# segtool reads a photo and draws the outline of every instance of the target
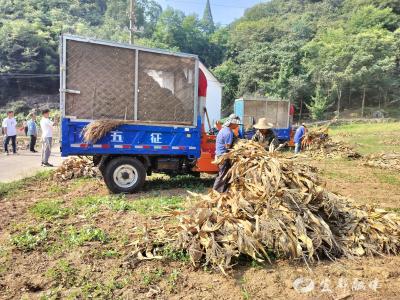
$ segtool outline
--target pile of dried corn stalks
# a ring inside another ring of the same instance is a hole
[[[354,150],[351,146],[341,141],[337,142],[332,140],[329,136],[328,131],[328,126],[321,127],[307,131],[302,142],[302,146],[307,156],[315,158],[342,158],[357,159],[362,156]]]
[[[84,177],[100,177],[101,175],[99,170],[94,165],[92,160],[88,158],[75,157],[71,157],[62,162],[61,166],[57,168],[53,176],[54,180],[61,182],[70,180],[75,178]]]
[[[258,260],[269,260],[271,255],[291,259],[302,259],[306,262],[326,257],[332,259],[343,256],[349,257],[367,255],[397,254],[400,250],[400,218],[397,214],[367,207],[358,207],[345,198],[332,193],[324,189],[314,169],[289,158],[278,157],[276,153],[269,153],[255,142],[240,142],[232,151],[222,157],[221,161],[230,159],[233,165],[229,172],[231,186],[227,193],[221,194],[213,191],[206,195],[192,195],[197,200],[192,207],[185,211],[176,213],[179,220],[177,227],[162,228],[149,226],[141,238],[137,253],[140,259],[157,258],[157,253],[152,250],[164,243],[173,243],[178,250],[186,250],[195,266],[202,263],[218,266],[222,271],[232,266],[233,260],[241,255],[246,255]]]
[[[393,152],[393,153],[372,154],[364,157],[363,161],[363,165],[382,169],[386,169],[396,171],[400,171],[400,153]]]

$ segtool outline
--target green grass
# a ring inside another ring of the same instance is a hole
[[[167,197],[163,197],[147,198],[136,200],[131,203],[132,210],[136,211],[136,212],[141,214],[148,215],[160,213],[173,209],[181,209],[184,202],[184,198],[180,196],[171,196]]]
[[[380,182],[383,183],[393,185],[400,186],[400,177],[398,176],[393,175],[389,174],[379,173],[374,173],[375,177],[377,177]]]
[[[47,228],[40,226],[36,227],[29,227],[25,230],[20,233],[16,234],[11,237],[11,241],[18,249],[26,252],[31,251],[35,249],[46,241],[48,236]]]
[[[64,238],[69,245],[81,246],[87,242],[92,242],[96,241],[100,242],[104,244],[108,243],[110,239],[108,235],[102,229],[93,227],[86,227],[78,229],[73,226],[69,226],[66,231]]]
[[[57,262],[55,266],[47,270],[46,275],[49,278],[53,281],[53,286],[60,286],[69,287],[73,286],[76,282],[78,278],[78,271],[77,269],[73,267],[71,263],[64,259],[62,259]]]
[[[39,202],[38,202],[33,206],[30,208],[30,212],[37,218],[39,219],[43,219],[49,221],[57,219],[66,217],[69,213],[69,209],[62,207],[62,203],[61,201],[53,200],[44,200]]]
[[[184,198],[180,196],[159,196],[146,198],[142,198],[137,200],[129,200],[124,195],[120,196],[89,196],[77,199],[74,203],[74,207],[83,209],[84,211],[97,212],[102,206],[113,211],[134,211],[138,213],[147,215],[164,212],[173,209],[181,209],[184,202]]]
[[[33,185],[35,182],[42,181],[49,179],[51,177],[52,171],[41,171],[36,174],[36,175],[19,180],[8,183],[0,183],[0,199],[15,195],[16,193],[23,192],[25,187],[28,186]]]
[[[170,178],[166,176],[161,177],[157,175],[158,176],[153,176],[148,179],[144,188],[145,191],[163,190],[177,188],[181,188],[189,190],[195,192],[204,192],[208,188],[212,187],[214,180],[213,178],[197,178],[193,176],[187,175],[182,175]]]
[[[146,286],[152,285],[158,283],[165,274],[166,273],[164,269],[155,269],[155,270],[148,272],[142,272],[141,275],[141,282]]]
[[[338,136],[338,138],[356,146],[356,149],[363,154],[367,154],[379,152],[385,152],[399,150],[399,146],[394,146],[382,144],[383,139],[400,139],[400,122],[396,123],[383,123],[361,124],[352,124],[337,126],[335,126],[330,129],[330,133],[333,137]],[[344,134],[350,134],[350,136],[341,136]]]

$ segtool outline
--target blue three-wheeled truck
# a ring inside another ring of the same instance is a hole
[[[199,58],[195,55],[177,53],[68,35],[63,35],[61,39],[60,53],[60,104],[62,116],[61,133],[61,156],[92,156],[95,164],[99,166],[107,186],[113,193],[129,193],[137,191],[143,186],[146,176],[155,171],[172,175],[183,174],[217,173],[218,169],[213,163],[215,156],[215,135],[206,133],[204,129],[205,108],[207,91],[207,80],[204,74],[199,68]],[[83,129],[94,120],[124,120],[127,124],[121,125],[94,143],[83,142]],[[276,120],[277,126],[283,126],[281,140],[290,134],[284,130],[288,125],[288,101],[268,110]],[[261,103],[254,101],[247,103],[237,100],[235,109],[247,125],[252,125],[251,111],[260,112]],[[285,116],[277,118],[278,111]]]

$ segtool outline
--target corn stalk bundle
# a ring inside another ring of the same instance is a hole
[[[223,271],[231,266],[235,258],[245,255],[257,260],[269,260],[271,255],[291,259],[301,259],[307,262],[322,258],[350,257],[368,255],[397,254],[400,250],[400,218],[397,214],[367,207],[358,207],[349,200],[325,190],[314,169],[289,158],[283,158],[267,152],[263,147],[253,142],[240,142],[232,151],[222,157],[221,161],[229,159],[233,165],[229,172],[231,186],[227,193],[221,194],[213,191],[206,195],[193,194],[191,198],[197,202],[184,212],[176,212],[180,224],[169,232],[149,228],[144,236],[146,241],[140,253],[143,258],[143,248],[150,257],[157,256],[149,250],[153,246],[162,244],[163,236],[167,239],[176,239],[174,245],[177,249],[187,251],[194,265],[203,263],[219,267]]]
[[[61,182],[70,180],[75,178],[86,177],[97,177],[101,176],[99,170],[94,165],[92,160],[88,158],[75,157],[71,157],[62,162],[61,166],[57,168],[53,176],[54,180]]]
[[[388,153],[372,154],[364,157],[363,161],[363,165],[382,169],[386,169],[396,171],[400,171],[400,153],[392,152],[394,153]]]
[[[341,141],[337,142],[332,140],[329,136],[328,131],[330,123],[328,125],[307,131],[304,137],[302,142],[302,146],[305,151],[305,154],[310,157],[323,159],[324,158],[344,158],[357,159],[361,157],[361,155],[355,151],[351,146]]]
[[[90,143],[95,143],[99,140],[105,136],[111,131],[117,128],[117,127],[126,123],[126,121],[120,120],[110,120],[104,119],[106,120],[97,120],[90,123],[83,129],[83,138],[85,142]]]
[[[325,158],[340,158],[357,159],[363,157],[358,153],[349,145],[341,141],[336,142],[332,140],[328,135],[324,137],[319,137],[312,140],[308,143],[303,145],[305,150],[305,154],[310,157],[322,159]]]

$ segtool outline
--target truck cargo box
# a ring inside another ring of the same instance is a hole
[[[142,122],[148,122],[189,126],[196,126],[198,111],[198,84],[199,62],[197,56],[188,54],[174,53],[166,51],[110,42],[96,40],[74,36],[64,35],[62,39],[61,64],[61,108],[63,117],[84,120],[109,119],[121,119]]]
[[[261,118],[266,118],[268,122],[274,124],[274,131],[279,140],[286,141],[290,140],[291,126],[290,105],[291,105],[289,101],[264,97],[246,96],[239,99],[235,100],[234,108],[235,114],[241,118],[243,125],[241,129],[241,134],[245,137],[247,133],[254,134],[255,130],[252,130],[254,124]]]

